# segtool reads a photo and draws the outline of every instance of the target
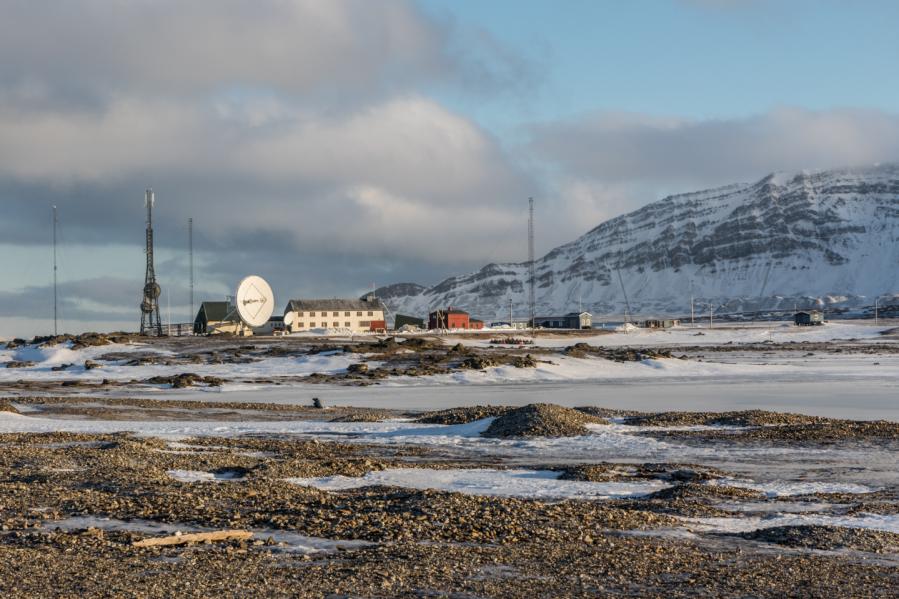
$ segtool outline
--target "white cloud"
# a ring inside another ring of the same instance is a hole
[[[531,150],[569,175],[602,182],[654,182],[660,185],[703,186],[758,178],[768,172],[852,166],[899,159],[899,116],[878,111],[848,109],[824,111],[812,111],[794,108],[780,108],[747,118],[702,121],[627,114],[601,113],[561,122],[546,123],[533,127]]]

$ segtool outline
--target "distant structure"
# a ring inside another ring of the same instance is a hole
[[[579,313],[574,312],[561,316],[535,317],[535,326],[543,328],[570,329],[588,329],[592,328],[592,315],[588,312],[581,312]]]
[[[293,299],[289,301],[284,313],[284,321],[291,332],[302,332],[314,329],[346,329],[352,332],[386,331],[385,306],[372,292],[358,299]]]
[[[214,334],[238,334],[240,327],[240,323],[233,305],[228,301],[203,301],[194,319],[194,333],[199,335]]]
[[[188,235],[189,257],[189,290],[190,314],[194,314],[194,272],[193,249],[193,219],[188,217]]]
[[[802,311],[794,313],[794,324],[800,326],[809,326],[824,325],[824,317],[822,311],[812,310],[810,311]]]
[[[52,209],[53,239],[53,308],[54,330],[54,336],[58,335],[58,306],[57,283],[57,229],[58,225],[57,210],[57,206],[53,204]]]
[[[643,328],[654,329],[664,329],[676,327],[680,325],[680,320],[674,319],[649,319],[644,321],[643,322]]]
[[[394,329],[398,330],[404,327],[408,327],[420,329],[424,329],[424,319],[416,317],[400,314],[396,314],[394,324]]]
[[[152,189],[147,189],[145,197],[145,202],[147,209],[146,247],[146,265],[145,282],[143,290],[143,299],[141,303],[141,321],[140,334],[162,336],[162,325],[159,310],[159,300],[161,289],[156,280],[155,273],[153,247],[152,211],[155,201],[155,197]]]
[[[484,325],[483,321],[471,318],[468,312],[451,306],[445,309],[438,309],[429,313],[428,328],[432,330],[449,329],[463,329],[476,330],[483,329]]]
[[[529,316],[529,326],[533,328],[537,325],[535,324],[536,312],[535,287],[536,282],[535,269],[534,229],[534,201],[532,197],[529,200],[528,242],[528,255],[529,294],[528,298]]]

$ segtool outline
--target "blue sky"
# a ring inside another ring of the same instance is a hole
[[[465,112],[474,112],[486,126],[503,126],[531,120],[556,119],[599,110],[643,112],[703,119],[736,117],[762,112],[774,106],[788,105],[820,110],[850,106],[895,111],[899,105],[899,79],[893,76],[899,51],[899,4],[888,0],[852,2],[829,0],[768,1],[764,0],[671,0],[620,2],[573,0],[563,2],[499,0],[425,0],[424,6],[439,18],[450,18],[463,29],[483,28],[539,70],[537,84],[520,103],[470,101],[453,99]]]
[[[23,0],[0,0],[0,259],[0,337],[50,331],[49,206],[59,205],[63,242],[60,252],[65,330],[133,329],[143,276],[143,191],[148,186],[157,190],[157,271],[177,320],[187,320],[186,220],[194,217],[199,299],[221,299],[248,273],[269,278],[278,298],[356,296],[376,284],[412,282],[431,284],[494,262],[526,259],[527,196],[537,197],[537,252],[546,252],[611,218],[671,194],[760,178],[773,171],[833,168],[899,160],[898,2],[881,1],[665,0],[652,1],[422,0],[151,0],[111,3],[106,0],[74,0],[53,5]]]

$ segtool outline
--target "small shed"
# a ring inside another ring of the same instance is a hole
[[[794,314],[794,324],[798,326],[815,326],[824,324],[824,317],[822,311],[812,310],[810,311],[801,311]]]
[[[676,319],[651,319],[643,321],[643,328],[656,329],[665,329],[674,327],[679,325],[680,321]]]
[[[401,314],[396,314],[394,324],[394,329],[400,329],[406,326],[415,327],[419,329],[423,329],[425,325],[424,320],[425,319]]]
[[[242,328],[241,324],[232,305],[227,301],[208,301],[202,302],[194,322],[194,333],[200,335],[213,334],[217,333],[236,334],[240,332]]]

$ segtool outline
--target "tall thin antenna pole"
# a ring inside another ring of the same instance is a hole
[[[534,200],[530,196],[529,201],[528,247],[529,257],[528,261],[529,279],[529,326],[533,329],[535,326],[536,313],[535,312],[535,268],[534,235]]]
[[[694,302],[694,298],[693,281],[691,278],[690,283],[690,291],[691,313],[691,328],[695,328],[695,319]]]
[[[189,252],[189,273],[190,279],[189,283],[190,297],[190,310],[189,319],[191,320],[195,317],[194,308],[194,272],[193,249],[193,221],[192,217],[188,219],[188,230]]]
[[[52,205],[53,235],[53,306],[54,328],[54,336],[58,335],[58,310],[57,277],[57,225],[58,221],[57,214],[57,205]]]
[[[510,328],[514,329],[513,312],[513,300],[510,294],[510,301],[509,305],[510,313],[510,318],[509,322]]]

